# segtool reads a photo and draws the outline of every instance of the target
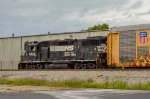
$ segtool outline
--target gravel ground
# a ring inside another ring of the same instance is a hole
[[[109,81],[109,82],[117,80],[121,80],[130,83],[128,84],[137,83],[145,83],[150,82],[150,70],[113,70],[107,71],[109,70],[95,71],[68,71],[64,70],[66,71],[0,71],[0,78],[4,78],[5,77],[9,79],[20,78],[29,78],[42,79],[50,81],[57,81],[74,80],[72,79],[81,80],[91,80],[95,82],[104,82]]]

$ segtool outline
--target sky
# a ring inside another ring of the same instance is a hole
[[[98,24],[106,23],[110,25],[110,27],[119,26],[131,25],[142,24],[146,24],[150,23],[150,0],[0,0],[0,37],[8,37],[14,34],[17,36],[30,35],[47,34],[48,32],[53,33],[73,32],[77,32],[81,30],[86,29],[91,26]]]

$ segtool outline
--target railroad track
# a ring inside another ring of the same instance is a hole
[[[34,69],[24,70],[26,69],[22,70],[0,70],[1,71],[150,71],[150,68],[142,68],[132,69],[134,68],[128,69],[123,69],[120,68],[116,69]]]

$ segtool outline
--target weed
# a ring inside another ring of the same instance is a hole
[[[88,81],[75,80],[61,81],[62,82],[51,81],[51,82],[46,80],[42,80],[29,78],[17,79],[9,80],[11,79],[2,78],[4,79],[0,79],[0,85],[16,85],[20,86],[24,85],[35,86],[43,86],[58,87],[64,87],[79,88],[98,88],[113,89],[123,89],[138,90],[150,90],[150,82],[145,84],[137,83],[139,84],[129,84],[123,81],[119,80],[118,80],[111,82],[105,81],[107,82],[101,83],[95,83],[90,79],[86,80]]]

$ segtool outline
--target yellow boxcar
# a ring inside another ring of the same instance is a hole
[[[145,30],[141,31],[129,31],[117,32],[109,33],[107,37],[107,63],[108,67],[119,67],[123,68],[128,67],[150,67],[150,30]]]

